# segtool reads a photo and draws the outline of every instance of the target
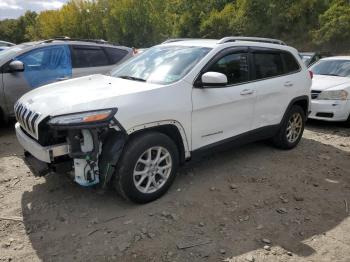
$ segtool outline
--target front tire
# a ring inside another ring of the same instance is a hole
[[[289,111],[284,119],[278,132],[273,139],[273,142],[276,147],[283,149],[291,149],[297,146],[300,141],[302,137],[305,126],[306,118],[304,110],[298,105],[294,105]]]
[[[148,132],[148,133],[136,135],[127,145],[117,167],[116,174],[115,185],[116,189],[121,196],[136,203],[145,203],[153,201],[162,196],[169,188],[174,181],[179,163],[179,153],[176,145],[169,137],[164,134],[157,132]]]

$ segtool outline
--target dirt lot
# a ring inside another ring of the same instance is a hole
[[[299,148],[291,151],[280,151],[264,143],[256,143],[204,158],[190,163],[181,169],[178,178],[168,194],[156,202],[140,206],[123,201],[112,191],[100,196],[94,189],[81,188],[66,177],[53,175],[43,178],[34,178],[23,162],[21,150],[11,128],[0,129],[0,218],[0,261],[212,261],[350,261],[350,130],[335,124],[316,123],[309,124]],[[14,219],[4,221],[4,217]]]

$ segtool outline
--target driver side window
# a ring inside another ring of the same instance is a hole
[[[64,78],[68,78],[72,76],[72,69],[70,51],[68,45],[56,45],[52,46],[35,49],[23,54],[15,59],[21,61],[25,65],[24,76],[30,86],[34,88],[47,84],[58,81]]]
[[[249,79],[248,53],[235,53],[233,54],[229,54],[225,56],[220,59],[207,70],[209,72],[218,72],[226,75],[228,80],[228,85],[232,85],[247,82]]]

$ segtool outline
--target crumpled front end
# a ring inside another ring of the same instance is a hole
[[[33,116],[39,113],[32,112],[28,109],[25,114],[17,105],[16,116],[18,121],[15,126],[17,138],[19,142],[25,150],[25,159],[27,164],[36,175],[42,176],[51,172],[62,173],[71,173],[74,177],[74,181],[83,186],[89,186],[100,184],[105,188],[115,171],[115,166],[118,161],[127,138],[126,133],[114,117],[117,109],[107,109],[60,116],[43,118],[39,123],[31,120],[31,116],[27,117],[29,110]]]

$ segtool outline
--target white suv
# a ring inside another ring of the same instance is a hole
[[[126,62],[111,72],[111,76],[94,75],[52,84],[33,90],[22,97],[15,106],[17,120],[16,133],[20,144],[24,147],[29,166],[42,175],[50,171],[71,173],[78,184],[85,186],[99,184],[103,189],[111,182],[123,197],[141,203],[152,201],[165,193],[174,180],[178,167],[197,153],[223,145],[232,144],[271,138],[275,145],[284,149],[290,149],[296,146],[302,137],[304,125],[309,108],[311,76],[294,48],[284,45],[281,41],[269,39],[228,37],[220,40],[173,40],[154,47]]]

